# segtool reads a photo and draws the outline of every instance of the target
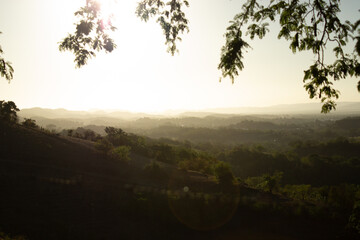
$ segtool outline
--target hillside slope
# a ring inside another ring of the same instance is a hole
[[[282,199],[277,196],[242,187],[230,192],[223,192],[213,180],[197,173],[182,172],[169,165],[162,165],[167,176],[160,178],[144,174],[143,167],[151,160],[132,154],[132,163],[128,165],[110,160],[95,150],[89,142],[65,138],[16,125],[12,126],[0,124],[0,187],[2,195],[0,199],[0,227],[7,233],[24,235],[31,239],[202,239],[331,239],[339,236],[339,229],[336,222],[311,217],[306,214],[294,215],[290,213],[300,210],[286,199]]]

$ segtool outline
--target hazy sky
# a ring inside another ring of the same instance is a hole
[[[65,108],[73,110],[104,109],[116,109],[147,112],[153,112],[174,109],[188,109],[192,110],[208,108],[248,106],[264,106],[288,103],[318,102],[319,100],[310,100],[303,87],[303,72],[314,60],[311,53],[292,54],[286,41],[277,39],[277,23],[272,24],[272,32],[264,39],[250,42],[253,48],[245,56],[245,67],[233,85],[228,78],[219,83],[220,71],[216,69],[219,62],[220,50],[225,40],[223,36],[228,23],[239,10],[245,0],[190,0],[190,8],[186,10],[189,21],[190,33],[183,36],[183,42],[179,45],[180,53],[173,57],[166,52],[165,39],[159,26],[155,22],[143,23],[134,14],[137,0],[118,0],[118,4],[112,7],[116,18],[117,32],[113,34],[118,47],[112,54],[99,54],[81,69],[75,69],[74,56],[69,52],[58,52],[58,44],[69,32],[73,32],[76,19],[73,14],[78,8],[84,4],[86,0],[0,0],[0,40],[0,44],[5,52],[4,58],[13,63],[15,70],[14,78],[9,85],[4,78],[0,79],[0,99],[12,100],[21,108],[37,107],[56,108]],[[356,89],[357,79],[345,79],[335,85],[341,92],[340,101],[360,101],[360,95]],[[340,4],[343,10],[342,15],[351,20],[359,19],[360,0],[345,0]]]

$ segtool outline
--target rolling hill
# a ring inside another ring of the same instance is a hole
[[[306,213],[298,213],[299,205],[291,200],[240,185],[230,191],[222,188],[210,177],[194,172],[184,172],[171,165],[162,164],[161,168],[166,173],[166,177],[148,176],[142,169],[152,160],[132,153],[130,164],[123,163],[111,160],[94,148],[92,142],[59,136],[36,129],[29,129],[19,125],[11,125],[0,123],[0,184],[1,194],[0,203],[0,225],[2,230],[13,235],[23,235],[30,239],[191,239],[334,239],[341,230],[337,221],[315,218]],[[304,202],[300,205],[311,207],[309,203]]]

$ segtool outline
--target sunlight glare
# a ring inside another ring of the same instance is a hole
[[[112,19],[116,17],[116,11],[119,6],[117,5],[119,5],[117,0],[95,0],[100,4],[101,8],[101,15],[104,20],[108,20]]]

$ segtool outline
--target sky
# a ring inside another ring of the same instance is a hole
[[[118,47],[110,54],[98,53],[96,58],[91,59],[87,65],[79,69],[75,69],[74,56],[69,52],[59,52],[58,44],[69,32],[74,32],[76,19],[73,13],[84,4],[86,0],[0,0],[0,43],[5,53],[3,57],[12,63],[15,70],[14,78],[9,84],[4,78],[0,78],[0,100],[14,101],[19,108],[41,107],[46,108],[65,108],[71,110],[111,109],[139,112],[157,113],[168,110],[199,110],[212,108],[253,107],[301,103],[319,102],[319,98],[310,100],[303,86],[303,71],[314,62],[314,56],[310,53],[292,53],[289,48],[289,43],[276,37],[279,29],[276,22],[271,24],[270,32],[264,39],[251,41],[252,50],[245,54],[244,64],[245,68],[232,84],[230,79],[219,80],[221,73],[217,68],[219,63],[221,46],[225,43],[224,33],[229,22],[240,9],[245,0],[190,0],[190,8],[186,9],[190,32],[182,36],[183,41],[178,44],[179,53],[172,56],[166,52],[165,39],[161,29],[154,21],[145,23],[135,16],[136,0],[120,0],[111,7],[115,17],[115,26],[119,29],[112,35]],[[341,92],[339,102],[360,101],[360,95],[357,91],[356,86],[358,79],[350,78],[335,83],[335,87]],[[343,0],[341,4],[341,16],[352,21],[359,19],[360,0]]]

